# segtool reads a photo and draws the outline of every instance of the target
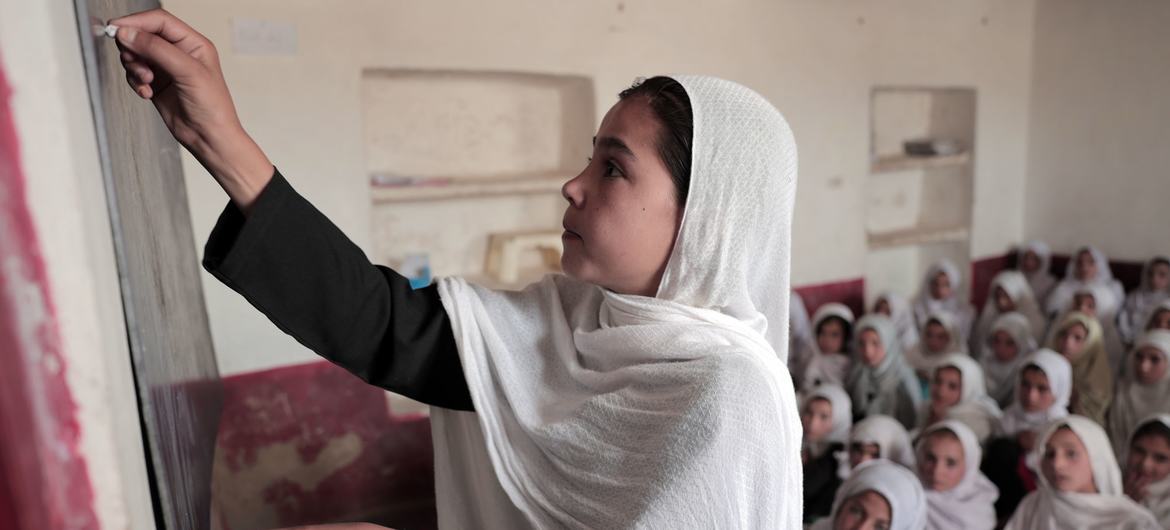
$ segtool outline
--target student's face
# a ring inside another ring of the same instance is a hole
[[[1001,287],[997,286],[994,293],[996,306],[999,312],[1004,313],[1011,312],[1016,310],[1016,303],[1007,292],[1006,290]]]
[[[1077,254],[1074,272],[1076,279],[1083,281],[1087,281],[1095,279],[1098,271],[1097,264],[1091,252],[1087,250],[1082,250]]]
[[[881,458],[879,445],[872,443],[851,443],[849,450],[849,455],[850,467],[854,468],[864,462]]]
[[[857,495],[852,496],[846,499],[839,508],[833,524],[833,530],[888,530],[891,524],[892,516],[890,505],[883,496],[872,490],[868,490]]]
[[[824,399],[817,398],[811,400],[807,403],[801,416],[804,435],[805,439],[811,441],[820,441],[832,430],[832,406],[830,402]]]
[[[1149,270],[1149,283],[1152,290],[1158,291],[1170,289],[1170,264],[1162,262],[1158,262]]]
[[[889,302],[885,299],[879,299],[875,305],[873,310],[875,313],[882,314],[888,317],[892,315],[892,310]]]
[[[937,300],[943,300],[948,299],[951,297],[953,290],[949,277],[946,273],[940,272],[931,279],[930,288],[931,297]]]
[[[966,464],[964,452],[964,448],[955,435],[945,432],[938,432],[925,440],[921,458],[918,463],[919,475],[924,487],[930,490],[942,492],[949,491],[958,485],[966,472]]]
[[[817,342],[819,350],[823,353],[840,353],[843,349],[845,337],[845,329],[841,322],[834,319],[830,319],[821,323],[817,335]]]
[[[1021,406],[1026,412],[1037,412],[1046,410],[1054,404],[1056,397],[1053,392],[1045,372],[1035,367],[1026,368],[1021,374],[1017,396]]]
[[[1170,441],[1165,436],[1158,434],[1151,434],[1136,438],[1131,445],[1126,463],[1126,474],[1133,478],[1138,478],[1153,482],[1161,481],[1170,474]]]
[[[1070,428],[1060,428],[1046,442],[1042,465],[1042,472],[1054,489],[1064,492],[1074,493],[1097,493],[1093,479],[1092,470],[1086,448],[1080,439]]]
[[[1170,310],[1164,309],[1159,309],[1151,316],[1147,330],[1161,329],[1170,330]]]
[[[669,258],[682,218],[682,212],[670,173],[658,154],[657,141],[661,125],[643,98],[620,100],[604,117],[595,139],[593,155],[583,171],[563,186],[562,194],[569,201],[563,220],[566,230],[563,237],[564,251],[561,262],[566,274],[620,293],[654,296]]]
[[[1091,294],[1085,293],[1075,294],[1074,298],[1073,309],[1095,317],[1097,316],[1097,307],[1095,297]]]
[[[930,321],[924,331],[924,340],[927,350],[931,353],[937,354],[948,353],[946,350],[951,341],[950,335],[946,328],[940,323],[936,321]]]
[[[937,406],[947,408],[955,405],[959,401],[962,391],[962,386],[961,375],[958,369],[951,367],[945,367],[936,370],[930,385],[930,394],[932,402]]]
[[[1041,258],[1033,251],[1029,250],[1024,253],[1021,265],[1022,271],[1029,274],[1037,271],[1041,268],[1042,264]]]
[[[992,335],[991,340],[991,344],[994,356],[1000,362],[1009,362],[1017,357],[1019,352],[1019,348],[1011,334],[1003,330],[997,330]]]
[[[1134,367],[1137,381],[1144,385],[1151,385],[1160,381],[1166,373],[1167,369],[1167,359],[1165,354],[1158,349],[1151,346],[1145,346],[1134,351]]]
[[[1071,361],[1077,359],[1083,350],[1088,331],[1083,325],[1076,323],[1061,330],[1058,335],[1057,342],[1060,351],[1065,357]]]
[[[870,329],[866,329],[859,334],[859,339],[861,359],[864,364],[870,367],[876,367],[883,361],[886,356],[886,351],[878,333],[874,330]]]

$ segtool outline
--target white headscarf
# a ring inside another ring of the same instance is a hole
[[[910,437],[908,431],[895,419],[889,416],[881,415],[872,415],[860,421],[854,425],[849,436],[849,444],[876,444],[879,448],[879,457],[896,463],[910,469],[915,469],[915,456]]]
[[[906,355],[907,361],[915,371],[930,373],[945,354],[956,353],[967,354],[968,352],[965,336],[953,314],[943,311],[936,311],[929,314],[921,327],[921,340],[917,347]],[[932,322],[937,322],[945,329],[949,337],[949,341],[942,352],[933,353],[927,350],[927,329]]]
[[[949,313],[961,330],[959,340],[966,342],[971,331],[975,316],[973,306],[961,298],[959,294],[962,283],[962,277],[958,267],[950,260],[944,258],[929,267],[913,307],[915,317],[920,329],[925,326],[927,319],[935,313],[942,312]],[[952,290],[951,296],[943,300],[937,300],[932,297],[930,288],[932,280],[941,273],[946,274],[950,282]]]
[[[1051,261],[1051,248],[1045,243],[1038,240],[1033,240],[1027,242],[1018,249],[1017,256],[1017,263],[1022,269],[1023,255],[1029,251],[1035,253],[1042,263],[1037,271],[1026,275],[1036,300],[1040,303],[1042,307],[1056,285],[1056,278],[1050,273]]]
[[[909,302],[904,296],[892,291],[883,291],[874,301],[871,307],[876,306],[877,302],[885,300],[890,309],[890,316],[902,345],[902,350],[907,352],[918,346],[919,341],[918,326]]]
[[[808,388],[821,384],[830,384],[843,385],[848,374],[852,361],[850,351],[850,340],[842,344],[842,352],[836,353],[825,353],[821,351],[815,337],[816,332],[825,320],[834,317],[840,318],[852,327],[854,320],[853,312],[844,304],[836,303],[822,305],[815,313],[812,326],[814,337],[806,353],[802,354],[800,388]]]
[[[1170,262],[1170,257],[1164,256],[1155,256],[1146,262],[1143,268],[1140,287],[1128,295],[1119,317],[1119,328],[1124,339],[1128,342],[1133,342],[1143,331],[1142,326],[1148,319],[1155,307],[1164,302],[1170,300],[1170,289],[1153,290],[1150,281],[1150,274],[1154,266],[1159,263]]]
[[[453,328],[475,413],[431,409],[440,528],[510,528],[721,527],[800,528],[802,517],[801,427],[795,395],[786,364],[791,223],[797,174],[795,141],[782,115],[760,95],[736,83],[708,77],[678,76],[690,100],[694,117],[691,181],[680,229],[655,298],[620,294],[560,275],[551,275],[519,292],[492,291],[457,279],[442,279],[437,286]]]
[[[1152,384],[1146,385],[1138,381],[1136,371],[1137,367],[1135,357],[1139,350],[1148,347],[1160,351],[1165,362],[1170,361],[1170,330],[1155,330],[1145,334],[1136,344],[1131,352],[1125,377],[1121,379],[1109,412],[1107,424],[1110,437],[1114,441],[1117,456],[1124,455],[1127,448],[1126,443],[1136,424],[1142,419],[1154,414],[1170,413],[1170,370],[1166,371],[1160,380]]]
[[[979,352],[985,346],[992,326],[1001,314],[996,301],[995,293],[997,288],[1002,288],[1015,305],[1014,312],[1023,315],[1027,320],[1035,340],[1042,340],[1047,321],[1043,312],[1034,297],[1030,286],[1022,273],[1014,270],[1006,270],[999,273],[993,280],[989,288],[988,295],[978,321],[972,334],[970,345],[972,352]]]
[[[905,362],[892,322],[882,314],[871,314],[861,319],[855,327],[855,359],[848,378],[846,386],[853,401],[855,412],[866,415],[881,414],[892,416],[909,428],[914,425],[921,396],[918,380],[913,371]],[[886,351],[884,359],[875,367],[871,367],[861,360],[860,340],[863,332],[871,329],[876,332]]]
[[[964,450],[965,473],[956,486],[948,491],[925,490],[928,505],[927,528],[933,530],[991,530],[997,522],[994,504],[999,495],[999,490],[980,470],[982,458],[982,448],[976,435],[964,424],[955,420],[946,420],[930,427],[922,433],[917,446],[918,461],[922,463],[926,446],[926,440],[934,433],[945,430],[955,434]]]
[[[991,327],[982,346],[980,360],[985,376],[988,393],[996,402],[1005,407],[1011,404],[1018,378],[1019,369],[1026,358],[1028,352],[1036,351],[1038,345],[1033,335],[1029,319],[1018,313],[1014,312],[999,315]],[[995,334],[1002,331],[1011,336],[1017,348],[1017,356],[1011,360],[1004,362],[997,359],[992,344]]]
[[[1108,259],[1103,252],[1092,246],[1087,246],[1079,249],[1072,255],[1067,265],[1064,279],[1054,289],[1047,302],[1047,312],[1051,315],[1058,315],[1066,309],[1079,288],[1086,285],[1100,285],[1110,290],[1113,304],[1103,306],[1102,301],[1098,299],[1098,311],[1104,314],[1116,315],[1125,296],[1123,287],[1113,276]],[[1096,263],[1097,272],[1096,277],[1087,281],[1081,281],[1077,279],[1075,274],[1077,257],[1082,251],[1088,251]]]
[[[1064,308],[1062,316],[1078,310],[1075,306],[1076,296],[1091,296],[1095,303],[1095,317],[1101,327],[1102,333],[1102,344],[1107,354],[1110,366],[1114,374],[1120,376],[1122,372],[1126,350],[1119,331],[1116,325],[1119,302],[1110,288],[1101,284],[1082,284],[1072,290],[1074,297],[1069,299],[1068,306]],[[1059,332],[1059,317],[1050,329],[1046,341],[1051,343]]]
[[[824,384],[816,387],[807,392],[802,402],[802,408],[814,399],[824,399],[829,403],[832,409],[832,427],[823,440],[815,441],[804,441],[805,445],[812,457],[820,457],[832,443],[847,444],[852,426],[852,406],[848,395],[840,385],[830,384]]]
[[[1057,491],[1042,473],[1039,474],[1039,488],[1023,499],[1005,528],[1007,530],[1057,530],[1099,528],[1123,530],[1159,530],[1159,525],[1150,513],[1123,494],[1121,473],[1104,430],[1091,419],[1074,415],[1052,423],[1037,442],[1035,450],[1037,460],[1042,460],[1048,440],[1059,429],[1066,426],[1076,434],[1084,445],[1091,465],[1094,483],[1098,492],[1089,494]]]
[[[1163,528],[1170,528],[1170,475],[1160,480],[1152,483],[1146,488],[1146,496],[1139,504],[1146,508],[1156,517]],[[1148,417],[1135,426],[1133,433],[1128,439],[1131,445],[1138,430],[1150,423],[1161,423],[1170,429],[1170,414],[1157,414]]]
[[[1152,327],[1154,319],[1162,310],[1170,311],[1170,299],[1169,299],[1162,302],[1150,310],[1148,315],[1144,320],[1144,325],[1141,331],[1150,331]]]
[[[1050,349],[1044,348],[1024,357],[1020,365],[1020,369],[1015,376],[1017,389],[1025,369],[1032,366],[1038,368],[1046,375],[1050,389],[1055,399],[1050,407],[1041,411],[1028,412],[1021,405],[1017,395],[1012,404],[1005,410],[1001,419],[1001,430],[1005,435],[1013,436],[1024,431],[1037,432],[1053,421],[1065,418],[1069,415],[1068,408],[1072,391],[1072,367],[1064,356]]]
[[[966,354],[948,354],[937,363],[932,375],[932,379],[939,370],[946,368],[954,368],[960,373],[961,389],[959,400],[946,411],[945,418],[961,422],[973,431],[982,444],[998,427],[1001,412],[996,402],[986,394],[985,377],[979,363]],[[930,402],[922,404],[919,417],[919,427],[924,430],[928,427]]]
[[[878,460],[863,463],[855,469],[853,475],[840,486],[835,497],[831,515],[813,526],[813,530],[830,530],[843,503],[849,498],[871,491],[878,493],[889,503],[891,510],[891,518],[889,530],[924,530],[926,523],[926,514],[927,508],[924,490],[914,473],[903,467],[889,462]]]

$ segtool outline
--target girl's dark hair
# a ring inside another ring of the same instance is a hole
[[[821,319],[817,324],[814,332],[814,336],[819,336],[824,326],[830,322],[837,322],[842,327],[843,333],[844,345],[848,345],[852,339],[852,325],[842,317],[833,315]]]
[[[662,126],[657,144],[660,157],[670,172],[676,191],[676,198],[680,205],[685,205],[690,183],[693,130],[693,113],[689,98],[683,86],[677,81],[669,77],[657,76],[639,82],[620,92],[619,99],[624,100],[636,97],[645,99]]]
[[[1169,427],[1160,421],[1149,421],[1141,426],[1131,437],[1131,441],[1135,441],[1143,437],[1156,435],[1162,437],[1170,443],[1170,427]]]

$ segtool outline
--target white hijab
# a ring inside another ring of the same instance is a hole
[[[876,444],[879,448],[879,457],[896,463],[910,469],[915,469],[915,456],[909,433],[897,420],[889,416],[881,415],[872,415],[854,425],[849,436],[849,445],[858,443],[863,444]]]
[[[691,181],[681,226],[656,297],[623,295],[560,275],[551,275],[519,292],[494,291],[451,278],[439,281],[439,292],[450,319],[475,410],[474,414],[432,408],[439,527],[445,528],[514,528],[717,527],[800,528],[802,517],[801,427],[794,390],[786,368],[791,226],[797,170],[795,140],[785,120],[762,96],[736,83],[709,77],[680,76],[694,113]]]
[[[1104,314],[1116,315],[1125,296],[1123,287],[1113,276],[1108,259],[1103,252],[1092,246],[1079,248],[1072,256],[1067,264],[1064,278],[1054,289],[1047,302],[1047,312],[1051,315],[1058,315],[1067,308],[1079,288],[1088,285],[1101,285],[1111,291],[1113,305],[1102,307],[1102,303],[1098,299],[1098,310]],[[1078,280],[1075,275],[1077,256],[1084,251],[1088,251],[1096,263],[1097,272],[1096,277],[1086,281]]]
[[[1150,310],[1144,320],[1144,325],[1141,331],[1151,331],[1155,316],[1163,310],[1170,311],[1170,299],[1167,299]]]
[[[961,392],[958,402],[948,409],[944,418],[961,422],[973,431],[981,443],[990,437],[998,428],[1002,414],[997,403],[986,394],[985,377],[979,363],[966,354],[949,354],[937,363],[932,374],[932,380],[939,369],[952,368],[960,372],[961,384]],[[925,431],[929,417],[929,401],[921,406],[919,418],[919,428]]]
[[[835,303],[830,303],[822,306],[815,313],[812,326],[814,337],[802,357],[799,387],[803,389],[810,388],[819,384],[830,384],[843,385],[848,374],[852,361],[850,351],[851,341],[844,341],[842,351],[838,353],[827,354],[821,351],[815,337],[816,332],[823,322],[833,317],[839,318],[846,322],[851,328],[854,323],[854,314],[845,304]]]
[[[916,348],[907,354],[907,360],[913,369],[920,372],[930,373],[945,355],[955,353],[968,354],[968,349],[961,326],[952,313],[941,311],[936,311],[929,314],[921,326],[921,340]],[[932,322],[936,322],[946,330],[949,340],[942,352],[928,352],[926,341],[927,329]]]
[[[1088,418],[1074,415],[1052,423],[1037,442],[1035,450],[1037,460],[1042,460],[1048,440],[1059,428],[1067,426],[1079,437],[1087,451],[1097,492],[1092,494],[1063,492],[1055,490],[1041,471],[1039,475],[1039,488],[1024,498],[1007,524],[1005,530],[1064,530],[1076,528],[1107,528],[1111,530],[1156,530],[1161,528],[1151,514],[1123,494],[1121,473],[1107,436],[1101,427]]]
[[[1051,261],[1051,248],[1045,243],[1038,240],[1033,240],[1027,242],[1018,249],[1017,256],[1017,264],[1022,268],[1023,257],[1026,252],[1030,251],[1036,254],[1041,262],[1040,268],[1035,272],[1026,274],[1027,279],[1038,302],[1043,306],[1056,285],[1056,278],[1050,273]]]
[[[849,498],[870,491],[878,493],[889,503],[891,510],[891,518],[889,530],[922,530],[926,528],[927,506],[924,490],[914,473],[903,467],[889,462],[878,460],[863,463],[855,469],[853,475],[840,486],[835,497],[830,517],[822,520],[812,527],[815,530],[830,530],[843,503]]]
[[[1163,528],[1170,528],[1170,475],[1161,480],[1150,484],[1147,488],[1146,497],[1139,503],[1149,510],[1158,520]],[[1170,414],[1157,414],[1148,417],[1134,428],[1134,434],[1147,424],[1157,422],[1170,428]],[[1132,445],[1133,435],[1128,438]]]
[[[1050,349],[1044,348],[1024,357],[1015,376],[1015,384],[1017,389],[1024,370],[1034,366],[1043,372],[1047,378],[1050,389],[1054,397],[1053,404],[1045,410],[1029,412],[1024,409],[1017,396],[1003,414],[1000,421],[1002,434],[1014,436],[1023,431],[1038,432],[1053,421],[1063,419],[1069,415],[1068,408],[1072,392],[1072,367],[1064,356]]]
[[[876,306],[877,302],[885,300],[890,308],[890,316],[902,345],[902,351],[910,351],[917,347],[919,342],[918,326],[909,302],[904,296],[892,291],[883,291],[874,301],[871,307]]]
[[[1034,297],[1030,286],[1022,273],[1014,270],[1006,270],[999,273],[993,280],[988,291],[988,296],[972,335],[970,343],[972,352],[979,352],[986,343],[992,327],[1001,314],[996,301],[995,293],[997,288],[1002,288],[1015,305],[1014,312],[1022,315],[1026,318],[1033,333],[1033,338],[1038,341],[1042,340],[1047,321],[1041,308]]]
[[[802,402],[802,408],[814,399],[824,399],[830,404],[832,411],[831,429],[824,439],[817,441],[804,441],[805,446],[813,458],[823,455],[824,451],[834,443],[847,444],[852,426],[852,406],[848,395],[841,386],[833,384],[823,384],[812,389],[806,393]]]
[[[1154,414],[1166,413],[1170,415],[1170,368],[1165,372],[1159,381],[1148,385],[1140,383],[1137,379],[1135,357],[1139,349],[1149,347],[1160,351],[1165,362],[1170,361],[1170,330],[1155,330],[1145,334],[1136,344],[1131,352],[1126,373],[1120,382],[1108,415],[1107,423],[1109,435],[1114,442],[1117,456],[1124,455],[1128,447],[1126,443],[1136,424],[1142,419]]]
[[[1020,368],[1027,356],[1027,352],[1034,352],[1039,345],[1034,337],[1029,319],[1019,313],[1014,312],[999,315],[991,327],[982,346],[980,360],[984,372],[988,394],[1003,407],[1011,404],[1017,381]],[[995,334],[1002,331],[1011,336],[1017,348],[1017,356],[1011,360],[1003,362],[996,357],[992,344]]]
[[[982,448],[976,435],[964,424],[955,420],[948,420],[936,424],[925,430],[919,439],[917,450],[919,462],[923,461],[926,441],[932,434],[944,430],[953,433],[961,443],[964,452],[965,472],[959,483],[949,491],[926,490],[926,498],[928,505],[927,528],[933,530],[992,530],[997,522],[994,504],[999,495],[999,490],[980,470],[982,459]]]
[[[961,330],[960,341],[967,341],[972,327],[975,315],[973,307],[959,296],[962,283],[962,276],[957,266],[950,260],[944,258],[930,266],[925,276],[913,308],[916,320],[920,329],[925,326],[927,319],[933,314],[940,312],[949,313]],[[941,273],[946,274],[950,282],[952,293],[950,297],[942,300],[933,299],[930,288],[932,280]]]
[[[1170,290],[1165,289],[1159,291],[1153,290],[1150,281],[1150,274],[1155,264],[1170,261],[1170,257],[1164,256],[1155,256],[1146,262],[1143,268],[1140,287],[1128,295],[1119,318],[1119,327],[1124,339],[1128,342],[1133,342],[1142,332],[1142,324],[1146,322],[1154,309],[1160,304],[1170,299]]]
[[[1116,376],[1120,376],[1123,372],[1126,350],[1116,323],[1119,302],[1110,288],[1101,284],[1082,284],[1072,290],[1073,296],[1063,310],[1061,317],[1054,320],[1045,341],[1051,344],[1059,332],[1059,321],[1067,314],[1078,310],[1075,306],[1076,297],[1084,295],[1091,296],[1095,303],[1095,318],[1101,326],[1102,334],[1102,344],[1108,356],[1110,366]]]
[[[905,426],[913,427],[922,397],[917,378],[905,361],[892,323],[885,315],[871,314],[861,319],[855,327],[855,359],[848,378],[846,386],[853,401],[855,412],[866,415],[883,414],[893,416]],[[875,330],[886,351],[885,358],[874,367],[867,366],[860,358],[860,335],[867,330]]]

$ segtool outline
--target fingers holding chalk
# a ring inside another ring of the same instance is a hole
[[[110,38],[115,38],[118,30],[119,30],[119,26],[112,24],[107,24],[102,31],[103,34]]]

